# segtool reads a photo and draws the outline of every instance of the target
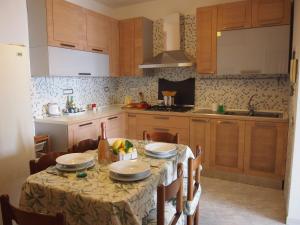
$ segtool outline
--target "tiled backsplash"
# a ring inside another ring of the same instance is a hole
[[[63,94],[63,89],[68,89],[72,88],[74,92],[75,101],[78,107],[83,107],[90,103],[96,103],[101,106],[109,104],[122,103],[125,95],[130,95],[136,100],[138,100],[138,92],[144,92],[146,100],[153,104],[157,102],[158,78],[165,78],[171,80],[182,80],[192,77],[196,77],[196,96],[195,105],[198,107],[209,107],[213,102],[223,103],[229,108],[242,109],[246,109],[248,100],[254,93],[258,96],[253,100],[259,110],[273,110],[286,111],[288,107],[289,89],[289,81],[285,78],[265,78],[261,76],[254,80],[253,77],[230,76],[222,77],[209,75],[205,76],[199,75],[195,72],[195,68],[166,68],[164,69],[156,69],[153,73],[143,77],[98,78],[58,77],[44,77],[32,78],[32,96],[33,112],[34,116],[41,116],[43,106],[49,102],[58,102],[61,108],[65,107],[66,98]],[[196,52],[196,29],[195,16],[191,15],[187,15],[182,18],[181,28],[185,31],[182,36],[182,45],[190,55],[195,57]],[[162,20],[157,20],[154,24],[154,54],[157,54],[163,50],[162,31]]]

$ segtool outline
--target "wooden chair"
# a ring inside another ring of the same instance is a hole
[[[31,175],[39,172],[46,169],[50,166],[56,165],[56,158],[66,153],[60,152],[49,152],[37,160],[31,160],[29,161],[30,173]]]
[[[143,134],[143,140],[149,140],[161,142],[165,142],[170,143],[179,144],[179,136],[177,132],[175,135],[165,132],[154,132],[150,134],[146,131],[144,131]]]
[[[195,157],[195,159],[191,158],[188,159],[188,181],[187,185],[188,189],[187,194],[187,201],[197,201],[197,205],[195,211],[191,214],[193,215],[187,215],[187,225],[199,225],[199,204],[201,192],[200,180],[201,166],[201,158],[202,150],[199,144],[196,148]]]
[[[179,224],[183,220],[179,220],[183,212],[183,164],[179,162],[177,170],[177,179],[167,186],[162,185],[162,184],[157,187],[157,209],[152,211],[144,224],[151,225],[164,225],[166,219],[169,220],[171,225]],[[164,203],[176,199],[176,209],[170,202],[166,207],[166,204]],[[168,211],[167,218],[165,218],[166,209]],[[171,211],[170,209],[171,206]]]
[[[12,225],[14,220],[18,225],[65,225],[65,219],[63,215],[64,214],[59,213],[55,216],[53,216],[42,214],[30,213],[16,208],[10,204],[9,197],[8,195],[2,195],[1,197],[0,195],[1,209],[2,213],[3,225]]]
[[[34,142],[36,145],[41,143],[45,143],[43,150],[43,152],[45,152],[46,153],[51,151],[51,144],[49,135],[37,135],[35,136],[34,137]]]
[[[98,140],[88,139],[80,141],[76,146],[75,144],[71,150],[72,153],[81,153],[89,150],[93,150],[98,148],[98,144],[99,144],[100,137],[98,137]]]

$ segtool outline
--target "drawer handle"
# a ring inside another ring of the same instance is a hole
[[[154,117],[154,119],[165,120],[169,120],[169,117]]]
[[[170,129],[164,128],[154,128],[154,130],[164,132],[169,132]]]
[[[232,29],[236,29],[243,28],[246,26],[244,25],[238,25],[236,26],[230,26],[232,27],[225,26],[224,25],[223,30]]]
[[[92,51],[99,52],[103,52],[103,50],[101,49],[93,48]]]
[[[261,127],[273,127],[273,128],[277,126],[275,124],[267,123],[256,122],[255,125]]]
[[[59,44],[64,47],[75,48],[76,46],[71,44],[61,43]]]
[[[91,76],[93,74],[89,73],[78,73],[78,75],[83,76]]]
[[[200,119],[192,119],[192,121],[196,122],[200,122],[205,123],[210,122],[208,120]]]
[[[88,122],[90,123],[80,124],[79,127],[81,127],[88,126],[94,124],[92,122]]]
[[[136,115],[130,114],[128,114],[128,117],[136,117]]]
[[[117,116],[112,117],[108,118],[108,120],[112,120],[120,118]]]

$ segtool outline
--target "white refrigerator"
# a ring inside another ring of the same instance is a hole
[[[21,187],[26,178],[29,174],[29,167],[28,162],[34,155],[34,147],[33,140],[34,132],[30,96],[30,76],[28,50],[26,47],[0,44],[0,194],[9,194],[11,198],[12,203],[18,204]],[[2,224],[2,219],[0,219],[0,224]]]

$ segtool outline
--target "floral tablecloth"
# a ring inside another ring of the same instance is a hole
[[[170,159],[157,159],[146,157],[143,153],[144,145],[142,141],[133,141],[134,146],[138,149],[140,159],[150,164],[152,175],[148,178],[142,181],[126,183],[114,181],[110,179],[108,166],[97,163],[95,167],[89,170],[87,178],[77,178],[75,173],[66,173],[58,175],[51,174],[46,170],[29,177],[23,186],[20,201],[20,207],[25,210],[38,213],[55,214],[62,211],[66,217],[67,225],[141,225],[143,217],[147,216],[151,209],[155,208],[156,197],[156,189],[159,183],[169,184],[176,178],[177,162],[184,162],[185,172],[187,171],[187,159],[194,156],[191,149],[184,145],[178,145],[178,155]],[[91,154],[97,155],[97,151],[90,151]]]

